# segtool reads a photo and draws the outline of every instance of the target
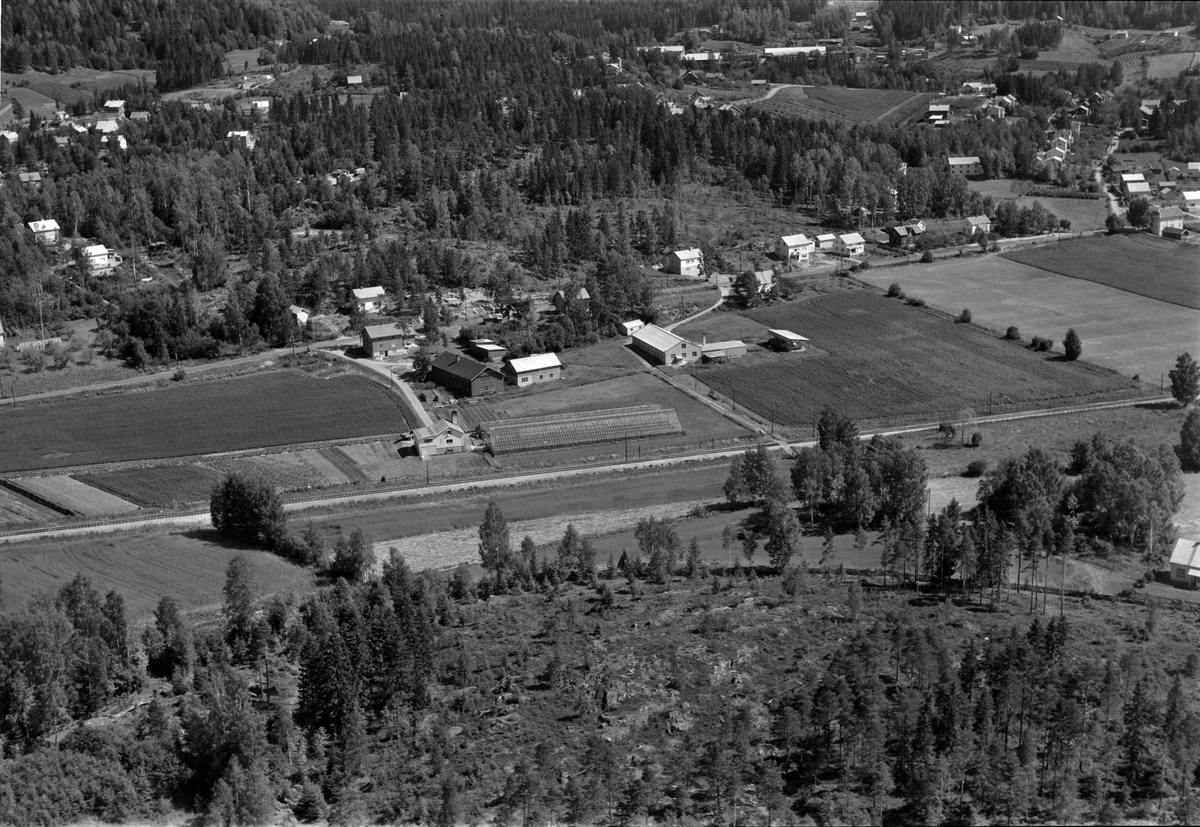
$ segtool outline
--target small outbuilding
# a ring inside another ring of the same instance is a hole
[[[645,326],[645,322],[639,319],[629,321],[620,323],[618,326],[623,336],[631,336]]]
[[[769,339],[768,344],[775,351],[801,351],[806,350],[808,342],[807,338],[788,330],[780,329],[768,329]]]
[[[474,397],[498,393],[502,390],[504,383],[504,376],[499,370],[449,350],[439,355],[432,363],[429,376],[433,382],[454,391],[463,396]]]
[[[297,305],[294,304],[289,306],[289,312],[295,320],[298,326],[302,326],[306,325],[311,317],[311,315],[309,311]]]
[[[708,343],[706,337],[701,344],[701,354],[704,361],[722,361],[727,359],[743,357],[747,354],[747,346],[743,341],[733,340]]]
[[[386,324],[370,325],[364,327],[362,334],[362,345],[368,356],[374,359],[383,359],[405,352],[406,333],[401,325],[390,323]]]
[[[512,359],[509,359],[503,370],[508,383],[520,387],[524,387],[534,384],[553,381],[562,377],[562,365],[557,355],[553,353],[547,353]]]
[[[827,251],[832,251],[835,247],[837,238],[836,234],[830,233],[825,234],[819,234],[816,238],[816,249]]]
[[[507,354],[507,349],[490,339],[475,339],[470,341],[466,349],[468,355],[483,363],[497,363],[502,362]]]

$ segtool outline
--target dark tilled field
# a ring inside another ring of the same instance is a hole
[[[787,354],[760,353],[720,366],[697,366],[690,371],[711,388],[775,422],[793,426],[810,426],[827,404],[860,421],[918,416],[949,416],[967,406],[981,412],[1087,399],[1131,389],[1131,383],[1116,373],[1081,361],[1070,363],[1036,353],[971,326],[956,324],[942,315],[885,298],[872,291],[862,290],[831,294],[803,302],[785,303],[745,314],[745,318],[765,328],[787,328],[812,340],[807,352]],[[682,331],[698,338],[704,320]],[[737,325],[746,337],[744,320]],[[709,330],[710,338],[722,330]]]
[[[280,445],[405,432],[410,427],[411,415],[400,399],[365,378],[350,375],[321,380],[296,371],[284,371],[99,397],[56,401],[5,410],[0,416],[0,472],[51,468],[215,453]]]

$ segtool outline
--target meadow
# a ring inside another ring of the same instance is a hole
[[[408,430],[413,419],[403,402],[384,388],[364,378],[350,375],[321,380],[297,371],[283,370],[273,373],[176,385],[171,387],[113,395],[28,404],[0,412],[0,434],[7,449],[0,456],[0,472],[4,472],[208,454],[290,444],[398,433]]]
[[[1127,292],[1200,311],[1200,249],[1144,234],[1123,234],[1115,236],[1090,237],[1052,245],[1043,245],[1002,254],[1009,260],[1067,276],[1113,287]]]
[[[824,295],[807,301],[783,303],[744,314],[764,328],[786,328],[811,339],[810,350],[800,353],[764,354],[718,366],[693,366],[689,372],[716,392],[779,424],[810,428],[824,407],[832,406],[855,420],[886,420],[914,418],[952,418],[960,408],[999,412],[1125,394],[1131,390],[1130,382],[1114,372],[1082,362],[1063,362],[967,325],[958,324],[928,309],[911,307],[867,289]],[[683,333],[697,338],[703,332],[724,337],[723,316],[686,326]]]
[[[1030,207],[1036,201],[1060,219],[1069,219],[1073,231],[1101,229],[1107,216],[1107,209],[1102,195],[1087,199],[1022,196],[1017,196],[1013,189],[1014,180],[1006,179],[968,181],[968,188],[983,195],[991,195],[996,201],[1012,199],[1018,208]]]
[[[790,87],[781,89],[770,98],[754,102],[750,107],[782,115],[819,120],[839,120],[852,123],[877,124],[897,124],[906,122],[922,114],[927,107],[929,98],[927,94],[893,90],[853,89],[837,86],[816,86],[812,87]]]
[[[1155,387],[1184,350],[1200,354],[1200,312],[1164,303],[1093,282],[1070,278],[993,255],[961,260],[954,258],[928,265],[918,264],[900,269],[860,271],[858,277],[882,289],[897,282],[906,293],[953,314],[965,307],[972,311],[973,323],[1003,334],[1009,326],[1016,326],[1025,342],[1036,334],[1060,341],[1068,328],[1075,328],[1083,341],[1083,359],[1130,376],[1140,376]]]

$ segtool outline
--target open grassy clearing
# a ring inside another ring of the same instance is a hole
[[[0,487],[0,528],[14,528],[58,518],[62,516],[57,512],[18,494],[6,488]]]
[[[898,282],[908,295],[919,297],[934,306],[955,314],[965,307],[972,310],[973,322],[1002,333],[1011,325],[1016,325],[1025,341],[1035,334],[1061,341],[1068,328],[1074,327],[1082,338],[1084,359],[1131,376],[1139,375],[1157,388],[1160,374],[1172,368],[1179,352],[1200,353],[1200,313],[1091,282],[1069,278],[991,255],[963,261],[953,259],[928,265],[915,265],[894,271],[863,270],[857,276],[883,289],[892,282]]]
[[[784,303],[745,314],[764,328],[786,328],[811,339],[810,349],[802,353],[756,355],[721,366],[694,366],[688,371],[722,395],[780,424],[809,428],[827,404],[860,421],[915,417],[947,418],[961,408],[1002,411],[1059,402],[1078,401],[1129,389],[1129,382],[1116,374],[1089,364],[1060,362],[1029,351],[987,333],[864,289],[827,295],[800,302]],[[745,324],[726,321],[727,313],[686,326],[684,331],[695,339],[708,330],[710,338],[726,338],[726,328]]]
[[[265,595],[293,589],[298,591],[310,588],[311,573],[264,551],[224,545],[210,529],[38,541],[6,545],[0,557],[0,576],[5,592],[4,610],[15,610],[34,594],[59,587],[79,573],[86,575],[101,593],[113,588],[125,597],[131,621],[146,620],[161,597],[170,596],[185,610],[218,608],[222,605],[225,568],[236,554],[246,555],[254,566],[261,592]]]
[[[1153,56],[1149,58],[1147,76],[1152,79],[1175,78],[1181,73],[1189,70],[1200,64],[1200,52],[1191,51],[1179,53]]]
[[[401,399],[375,383],[353,375],[320,380],[297,371],[283,370],[270,373],[101,397],[49,402],[0,411],[0,437],[8,447],[0,457],[0,472],[216,453],[277,445],[402,432],[410,427],[411,415]]]
[[[1047,210],[1060,218],[1069,220],[1073,231],[1101,229],[1108,214],[1106,204],[1102,193],[1091,199],[1016,196],[1013,190],[1013,181],[1009,179],[969,181],[968,188],[984,195],[992,195],[995,200],[1012,199],[1019,209],[1029,207],[1036,201],[1041,203]]]
[[[13,480],[12,483],[34,495],[68,510],[73,514],[86,517],[99,517],[126,514],[138,509],[137,505],[114,495],[67,476],[57,475],[41,477],[29,477]]]
[[[223,477],[221,473],[201,465],[190,464],[186,465],[167,465],[125,469],[104,473],[75,476],[80,481],[146,507],[177,507],[208,500],[212,489]]]
[[[1051,245],[1044,245],[1005,253],[1004,258],[1052,272],[1109,286],[1134,294],[1193,309],[1200,310],[1200,248],[1142,234],[1125,234],[1117,236],[1092,237]]]
[[[904,123],[923,113],[927,106],[930,95],[899,90],[853,89],[837,86],[815,86],[811,87],[792,87],[781,89],[768,99],[753,103],[750,107],[785,116],[801,117],[816,120],[839,120],[852,123],[874,123],[895,124]]]

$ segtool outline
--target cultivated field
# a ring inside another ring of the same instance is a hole
[[[169,596],[183,609],[215,609],[222,605],[226,565],[239,553],[251,559],[262,595],[290,590],[311,591],[311,573],[266,552],[220,544],[212,530],[200,529],[193,531],[48,540],[6,545],[0,559],[0,575],[5,595],[3,609],[10,611],[24,604],[28,598],[46,590],[56,590],[80,572],[102,593],[113,588],[125,597],[131,622],[148,619],[160,597]]]
[[[199,465],[176,465],[150,466],[89,475],[75,475],[80,481],[146,507],[176,507],[208,500],[213,486],[221,480],[223,475],[209,468]]]
[[[808,337],[812,344],[806,353],[752,355],[740,364],[691,367],[691,373],[714,390],[763,416],[785,425],[810,427],[827,404],[858,420],[928,417],[950,418],[961,408],[1009,410],[1092,398],[1101,394],[1122,394],[1130,389],[1129,381],[1115,373],[1089,364],[1060,362],[966,325],[960,325],[928,310],[914,308],[866,289],[832,294],[807,301],[785,303],[745,314],[764,328],[786,328]],[[713,321],[701,320],[684,331],[694,337],[705,330],[724,339],[724,314]]]
[[[13,484],[42,499],[68,510],[75,515],[89,517],[97,517],[124,514],[137,510],[138,506],[108,492],[93,487],[67,476],[56,475],[43,477],[30,477],[12,480]]]
[[[1140,375],[1157,386],[1160,374],[1172,368],[1177,355],[1184,351],[1200,354],[1200,313],[1091,282],[1068,278],[993,255],[963,261],[952,259],[929,265],[914,265],[900,269],[862,271],[857,276],[882,288],[897,281],[909,295],[920,297],[933,306],[956,314],[964,307],[971,309],[974,323],[1002,332],[1014,324],[1026,340],[1036,334],[1060,341],[1068,328],[1074,327],[1083,340],[1083,359],[1131,375]]]
[[[1200,52],[1192,52],[1158,55],[1149,58],[1147,76],[1152,79],[1169,78],[1175,78],[1182,72],[1187,71],[1200,64]]]
[[[154,70],[134,69],[108,71],[80,68],[70,70],[53,74],[30,70],[18,75],[5,72],[3,76],[6,84],[22,84],[6,86],[4,98],[21,102],[27,113],[36,113],[40,116],[79,102],[91,103],[95,97],[107,90],[123,86],[136,86],[140,83],[154,85]]]
[[[851,89],[838,86],[816,86],[812,87],[790,87],[781,89],[770,98],[751,104],[751,108],[764,110],[775,114],[819,120],[839,120],[854,123],[874,123],[897,124],[906,122],[923,113],[928,105],[929,95],[898,90]]]
[[[1016,262],[1063,275],[1107,285],[1124,291],[1193,309],[1200,310],[1200,248],[1142,234],[1092,237],[1051,245],[1044,245],[1005,253],[1004,257]]]
[[[1101,194],[1089,199],[1016,196],[1013,190],[1013,181],[1009,179],[968,181],[968,188],[983,195],[992,195],[997,202],[1006,199],[1014,200],[1018,208],[1030,207],[1035,201],[1039,202],[1050,212],[1061,219],[1069,219],[1073,231],[1101,229],[1108,214],[1104,199]]]
[[[55,401],[0,411],[0,430],[6,449],[0,456],[0,472],[206,454],[280,445],[404,432],[413,418],[399,398],[365,378],[350,375],[321,380],[297,371],[284,371],[100,397]]]

